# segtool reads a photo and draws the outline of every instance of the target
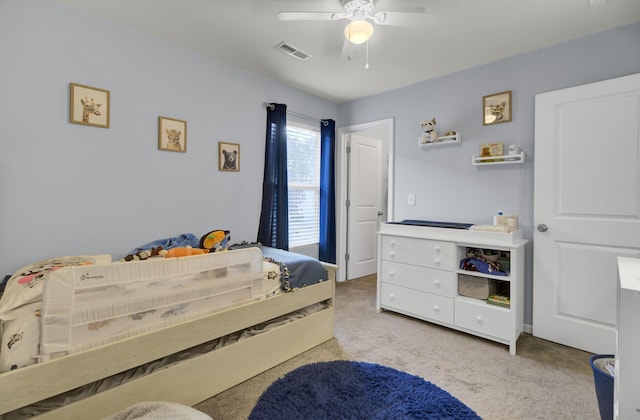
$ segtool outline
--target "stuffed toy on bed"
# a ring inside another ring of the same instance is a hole
[[[211,252],[218,252],[227,250],[230,238],[230,231],[226,230],[214,230],[202,236],[200,240],[200,248],[209,250]]]
[[[164,256],[166,258],[173,258],[189,256],[198,255],[209,253],[209,250],[189,247],[174,247],[176,248],[169,249]]]
[[[162,257],[168,252],[161,246],[153,247],[148,250],[141,250],[133,254],[130,254],[121,259],[120,261],[129,261],[146,260],[153,257]]]

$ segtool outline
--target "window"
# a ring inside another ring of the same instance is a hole
[[[289,246],[293,248],[308,245],[319,243],[319,209],[320,187],[320,129],[307,126],[294,122],[287,122],[287,152],[289,227]]]

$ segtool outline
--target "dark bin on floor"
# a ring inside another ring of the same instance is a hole
[[[590,362],[593,372],[597,399],[599,408],[600,416],[602,420],[613,420],[614,389],[614,377],[606,370],[605,365],[607,362],[615,360],[615,355],[594,355],[590,357]]]

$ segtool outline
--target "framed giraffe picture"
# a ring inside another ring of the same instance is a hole
[[[110,92],[106,90],[74,83],[70,83],[70,122],[72,123],[92,126],[104,128],[109,128],[110,124]]]
[[[158,120],[158,146],[159,150],[179,152],[186,153],[187,147],[187,123],[186,121],[160,116]]]

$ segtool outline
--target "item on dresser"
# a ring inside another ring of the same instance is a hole
[[[388,222],[389,224],[393,224],[410,225],[417,226],[432,227],[454,229],[468,229],[473,225],[468,223],[448,222],[437,221],[421,220],[417,220],[408,219],[398,222]]]
[[[479,231],[489,232],[506,233],[510,233],[516,231],[517,227],[510,226],[506,225],[499,225],[477,224],[471,226],[468,230]]]

